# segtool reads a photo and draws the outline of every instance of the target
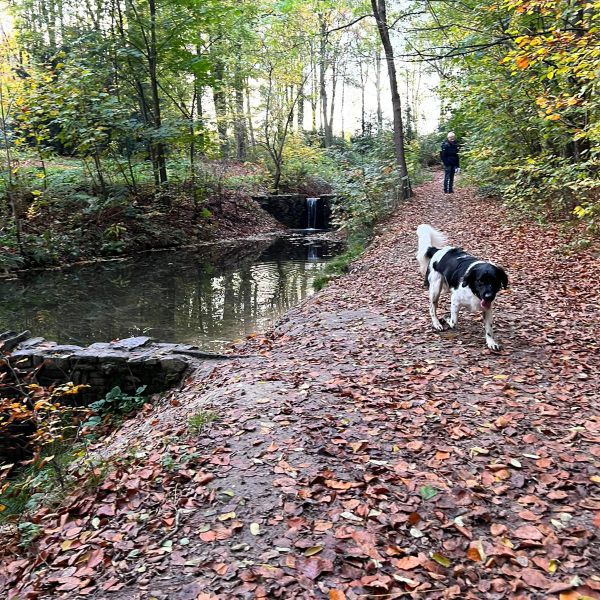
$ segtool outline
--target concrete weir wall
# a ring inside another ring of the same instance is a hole
[[[78,402],[86,404],[102,397],[115,386],[119,386],[123,391],[131,393],[143,384],[147,386],[147,393],[160,392],[179,382],[187,369],[202,360],[228,358],[227,356],[207,353],[192,345],[155,342],[147,336],[134,337],[105,343],[94,343],[87,347],[57,344],[40,337],[30,337],[29,332],[10,337],[9,332],[0,335],[0,349],[13,352],[8,357],[12,367],[21,373],[37,369],[35,379],[42,386],[71,381],[76,384],[86,384],[91,387],[77,395]]]
[[[283,194],[279,195],[259,196],[253,198],[261,205],[260,206],[286,227],[296,229],[304,229],[308,227],[308,217],[307,196],[295,194]],[[315,228],[320,229],[326,229],[330,228],[331,206],[334,195],[321,195],[317,200],[316,221]]]

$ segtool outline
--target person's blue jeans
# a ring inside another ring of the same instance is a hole
[[[456,169],[456,166],[452,165],[444,165],[445,176],[444,177],[444,193],[452,193],[453,189],[454,177]]]

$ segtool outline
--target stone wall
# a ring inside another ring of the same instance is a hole
[[[57,344],[39,337],[30,337],[29,332],[11,336],[8,332],[0,336],[0,349],[13,352],[7,357],[12,367],[22,373],[37,369],[35,379],[42,386],[71,381],[76,384],[86,384],[91,387],[77,395],[78,404],[87,404],[103,396],[116,385],[129,394],[142,385],[147,385],[146,393],[153,393],[165,390],[179,382],[188,368],[201,360],[230,358],[224,355],[206,353],[192,345],[155,342],[147,336],[134,337],[106,343],[94,343],[87,347]]]

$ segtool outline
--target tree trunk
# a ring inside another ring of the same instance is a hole
[[[311,95],[310,99],[311,109],[311,121],[313,134],[317,131],[317,117],[318,95],[317,72],[315,55],[313,46],[311,42],[311,50],[310,54],[311,58]]]
[[[304,85],[301,85],[299,92],[298,100],[297,117],[297,124],[299,133],[304,131]]]
[[[194,86],[196,119],[200,127],[204,130],[204,109],[203,102],[204,88],[200,81],[200,78],[196,75],[194,78]],[[196,48],[196,55],[200,56],[202,51],[199,45]],[[204,155],[204,142],[199,152],[200,155]],[[191,134],[194,135],[193,123]],[[192,114],[194,109],[192,106]]]
[[[345,90],[346,86],[345,69],[342,78],[341,103],[341,136],[343,142],[345,139],[345,123],[344,119],[345,103]]]
[[[337,61],[337,57],[335,57],[332,66],[332,90],[330,106],[329,127],[330,139],[330,143],[333,144],[333,124],[335,103],[336,99],[337,81],[338,76]]]
[[[389,31],[387,21],[385,0],[371,0],[371,4],[384,50],[387,64],[391,93],[393,112],[393,136],[395,151],[396,162],[398,167],[401,180],[401,197],[404,199],[410,197],[411,193],[411,187],[407,169],[405,153],[401,102],[398,90],[397,78],[392,45],[389,35]]]
[[[361,88],[361,132],[364,137],[366,132],[365,105],[365,90],[366,84],[362,60],[359,65],[359,69]]]
[[[217,58],[214,65],[215,84],[213,86],[213,95],[217,124],[217,129],[219,137],[221,153],[222,157],[227,157],[228,153],[227,120],[227,103],[224,86],[225,86],[224,79],[225,69],[223,61]]]
[[[319,68],[319,82],[321,102],[321,111],[324,139],[324,145],[326,148],[331,146],[332,142],[332,137],[331,126],[328,115],[328,100],[326,84],[326,73],[328,68],[327,47],[327,29],[325,21],[322,15],[319,15],[320,23],[320,45]]]
[[[158,133],[159,137],[161,136],[160,130],[162,126],[161,107],[159,93],[157,67],[158,58],[157,51],[156,26],[156,4],[155,0],[148,0],[150,12],[150,39],[148,47],[148,61],[152,101],[153,107],[154,126]],[[154,156],[160,185],[166,184],[168,180],[166,165],[166,149],[164,143],[160,140],[154,144]]]
[[[247,78],[245,84],[246,108],[247,114],[248,128],[250,136],[250,141],[253,151],[256,147],[256,139],[254,130],[254,126],[252,120],[251,106],[250,95],[250,89],[249,84]]]
[[[381,131],[383,126],[382,108],[381,97],[381,62],[382,58],[380,49],[378,49],[375,54],[375,63],[376,67],[375,80],[376,93],[377,107],[377,117],[378,131]]]
[[[234,123],[236,140],[236,158],[240,161],[245,161],[247,157],[247,137],[244,110],[244,81],[241,70],[241,57],[238,53],[236,64],[236,71],[234,79],[235,93],[235,119]]]

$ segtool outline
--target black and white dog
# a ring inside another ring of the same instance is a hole
[[[443,233],[426,224],[417,227],[418,244],[417,259],[422,274],[425,278],[425,285],[429,290],[429,308],[434,329],[440,331],[444,328],[437,315],[437,307],[441,292],[445,289],[451,291],[451,312],[448,324],[451,329],[456,327],[460,307],[466,307],[472,312],[483,311],[486,345],[492,350],[500,350],[501,347],[494,338],[493,329],[492,303],[500,289],[508,287],[508,279],[504,270],[488,261],[479,260],[458,247],[446,245],[447,239]]]

